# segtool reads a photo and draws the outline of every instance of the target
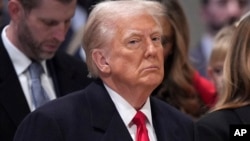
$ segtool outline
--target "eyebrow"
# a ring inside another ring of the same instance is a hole
[[[128,38],[132,36],[143,35],[143,32],[141,30],[133,29],[128,29],[130,30],[126,30],[124,36],[123,37],[124,39]],[[152,33],[150,34],[154,34],[158,33],[162,35],[162,32],[161,28],[157,27],[153,28],[150,32]]]

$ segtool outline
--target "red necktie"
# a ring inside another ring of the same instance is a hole
[[[136,140],[137,141],[149,141],[149,138],[146,126],[145,118],[146,119],[145,115],[140,111],[137,111],[136,115],[135,116],[132,121],[133,121],[134,125],[135,123],[137,127]]]

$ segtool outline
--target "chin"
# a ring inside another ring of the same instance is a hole
[[[158,77],[155,77],[147,80],[149,86],[156,87],[162,82],[162,78]]]
[[[41,54],[40,57],[42,60],[46,60],[51,59],[54,57],[55,53],[43,53],[45,54]]]

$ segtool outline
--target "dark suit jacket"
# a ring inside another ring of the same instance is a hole
[[[115,106],[105,88],[99,79],[91,84],[85,89],[50,102],[33,112],[22,122],[17,131],[14,141],[133,141]],[[158,141],[194,141],[194,125],[192,121],[174,108],[155,98],[150,98],[153,123]]]
[[[196,124],[198,132],[198,137],[200,141],[229,141],[230,133],[229,134],[231,124],[250,124],[250,106],[245,106],[240,108],[234,109],[229,109],[216,111],[209,114],[199,120]]]
[[[0,40],[0,141],[12,141],[17,127],[23,119],[30,111],[27,103],[22,89],[18,78],[13,65],[7,52],[3,45],[2,40]],[[64,53],[60,53],[58,52],[53,59],[47,61],[47,66],[53,80],[57,97],[63,96],[68,93],[84,88],[88,84],[90,83],[90,79],[87,78],[87,69],[84,63],[83,63]]]

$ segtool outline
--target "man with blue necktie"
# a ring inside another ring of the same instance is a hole
[[[87,65],[62,52],[58,52],[58,48],[64,39],[76,6],[76,0],[8,0],[8,9],[11,20],[10,23],[1,30],[0,49],[0,131],[0,141],[12,141],[17,128],[26,115],[48,101],[52,100],[65,95],[71,92],[79,90],[85,87],[91,80],[87,76]],[[30,67],[35,62],[37,67]],[[33,77],[37,72],[37,76],[34,80]],[[40,72],[36,71],[32,70],[40,70]]]

